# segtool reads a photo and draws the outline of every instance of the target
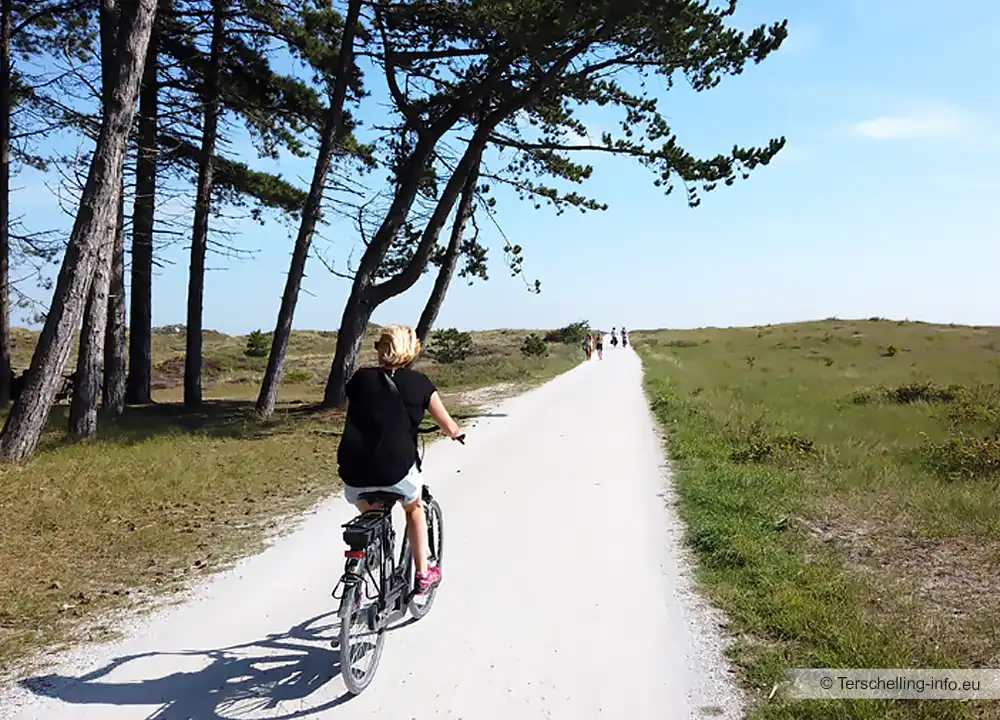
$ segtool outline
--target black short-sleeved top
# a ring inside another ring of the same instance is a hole
[[[346,386],[346,395],[348,400],[347,425],[338,450],[339,475],[346,485],[354,487],[374,487],[391,485],[403,479],[417,458],[417,430],[429,405],[430,399],[436,389],[432,381],[425,374],[409,369],[399,369],[391,376],[399,392],[399,398],[394,395],[380,376],[385,372],[377,368],[363,368],[356,371]],[[378,457],[373,456],[373,444],[381,433],[389,433],[380,441]],[[408,422],[398,422],[400,399],[405,409]]]

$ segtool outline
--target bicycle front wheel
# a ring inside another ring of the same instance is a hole
[[[428,562],[430,566],[442,567],[443,547],[443,518],[440,505],[436,500],[425,503],[425,513],[428,537]],[[417,619],[424,617],[430,610],[439,587],[438,585],[427,593],[421,595],[413,594],[409,604],[409,609],[412,616]],[[408,555],[406,562],[406,572],[411,588],[416,589],[416,573],[412,555]]]
[[[344,611],[341,619],[340,638],[340,655],[341,673],[347,688],[352,694],[360,694],[371,683],[380,660],[385,640],[385,627],[373,627],[372,619],[376,605],[363,606],[364,594],[361,584],[345,590]]]

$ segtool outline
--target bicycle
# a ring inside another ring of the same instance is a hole
[[[403,498],[395,493],[379,491],[361,494],[360,498],[377,507],[361,514],[342,526],[344,530],[343,538],[349,549],[345,551],[345,570],[332,595],[340,601],[338,612],[341,623],[339,637],[334,643],[340,648],[341,673],[348,690],[356,696],[365,690],[371,682],[380,661],[385,641],[385,634],[391,624],[404,618],[408,612],[416,619],[423,618],[431,610],[439,585],[421,595],[416,588],[416,571],[405,530],[397,562],[395,554],[396,534],[392,521],[392,510]],[[443,549],[443,524],[441,507],[425,484],[422,491],[428,535],[428,562],[441,567]],[[355,650],[369,644],[371,653],[370,667],[363,671],[359,670],[360,657],[355,657]],[[357,639],[352,633],[357,625],[361,625],[362,639],[371,636],[373,640]],[[417,430],[421,435],[440,429],[436,427]],[[455,438],[464,445],[465,434]],[[365,599],[373,601],[362,608]],[[337,592],[342,585],[343,591],[339,598]]]

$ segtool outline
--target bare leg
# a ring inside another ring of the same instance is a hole
[[[424,509],[420,497],[412,503],[403,505],[405,513],[406,528],[417,573],[425,573],[428,568],[427,552],[428,548],[427,526]]]

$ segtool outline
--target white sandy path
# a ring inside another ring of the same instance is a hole
[[[444,580],[434,610],[423,620],[391,632],[374,683],[359,697],[346,696],[338,668],[338,653],[329,646],[337,624],[330,592],[344,563],[339,525],[350,518],[351,508],[339,497],[326,502],[266,551],[196,588],[190,601],[132,621],[123,641],[81,649],[58,659],[50,674],[0,694],[0,717],[24,720],[74,719],[346,718],[585,719],[594,718],[649,720],[740,716],[739,698],[722,661],[716,618],[691,593],[678,523],[664,498],[669,496],[660,442],[641,388],[642,367],[635,352],[607,345],[605,360],[588,362],[531,392],[507,401],[469,427],[466,447],[445,440],[427,447],[425,477],[443,506],[445,522]]]

